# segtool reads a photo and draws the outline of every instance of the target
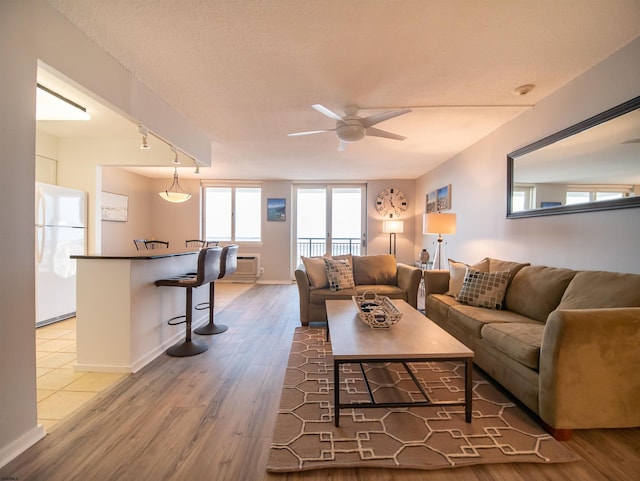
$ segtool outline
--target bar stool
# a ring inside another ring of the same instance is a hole
[[[192,293],[192,289],[210,283],[210,296],[212,292],[213,281],[219,277],[220,271],[220,261],[222,249],[218,247],[201,249],[198,256],[198,265],[196,273],[165,279],[155,281],[155,286],[165,286],[186,288],[186,311],[185,315],[186,331],[186,337],[184,342],[178,343],[168,349],[167,354],[171,356],[182,357],[200,354],[208,349],[208,345],[204,342],[192,340],[191,335],[192,316],[193,312]]]
[[[214,309],[215,287],[215,280],[210,285],[209,303],[203,303],[197,306],[196,309],[202,309],[209,308],[209,323],[195,329],[194,332],[201,335],[212,335],[224,332],[228,329],[228,326],[214,323]],[[237,257],[239,246],[232,244],[222,248],[220,267],[220,271],[218,279],[222,278],[233,273],[237,270]]]

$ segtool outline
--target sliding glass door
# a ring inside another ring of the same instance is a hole
[[[325,184],[321,185],[297,185],[294,192],[295,210],[294,240],[296,244],[292,250],[295,254],[294,266],[299,266],[302,256],[308,257],[321,256],[326,254],[335,255],[347,254],[360,255],[366,254],[366,185],[337,184],[333,185]]]

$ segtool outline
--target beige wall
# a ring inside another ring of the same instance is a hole
[[[115,167],[102,167],[102,190],[129,196],[129,222],[102,222],[102,253],[107,254],[131,249],[133,238],[152,238],[169,241],[171,246],[183,247],[185,239],[201,237],[201,193],[199,180],[187,179],[180,180],[180,185],[193,196],[189,201],[181,204],[171,204],[161,199],[156,193],[169,186],[171,178],[152,179]],[[259,281],[266,283],[290,282],[293,278],[293,256],[295,252],[291,247],[292,225],[292,181],[282,180],[278,181],[261,181],[263,204],[262,230],[263,238],[259,245],[241,245],[239,255],[260,254],[263,273]],[[382,232],[382,219],[375,210],[375,200],[379,192],[387,187],[394,187],[403,191],[411,204],[405,218],[404,233],[397,236],[397,252],[399,262],[412,263],[417,253],[414,243],[414,209],[410,207],[413,203],[415,180],[376,180],[367,182],[368,230],[368,254],[389,253],[389,235]],[[285,222],[267,222],[266,217],[266,200],[271,197],[287,199],[287,217]],[[83,155],[76,155],[78,163],[82,161]]]
[[[640,273],[640,256],[637,251],[640,237],[640,208],[521,219],[506,219],[506,154],[639,95],[640,61],[640,38],[620,50],[531,109],[460,154],[416,180],[417,197],[424,197],[427,192],[447,184],[452,184],[452,212],[457,213],[457,234],[446,237],[445,255],[466,262],[474,262],[486,256],[532,262],[539,265],[548,265],[572,268]],[[423,236],[416,230],[415,244],[425,246],[433,256],[435,236]]]
[[[151,209],[151,183],[150,179],[129,172],[122,169],[110,167],[102,167],[102,191],[128,196],[128,217],[126,222],[101,221],[101,240],[102,254],[108,255],[127,252],[135,249],[133,239],[153,237],[152,221],[149,213]]]

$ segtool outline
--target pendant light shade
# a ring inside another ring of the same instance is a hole
[[[191,195],[183,190],[179,184],[177,169],[177,167],[174,167],[174,172],[173,181],[171,185],[167,190],[159,192],[160,197],[169,202],[176,203],[181,203],[186,201],[190,199]]]

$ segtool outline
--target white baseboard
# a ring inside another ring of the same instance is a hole
[[[168,348],[176,343],[185,337],[185,331],[181,330],[165,341],[159,346],[138,359],[133,361],[130,365],[104,365],[82,364],[77,363],[73,366],[75,371],[90,372],[103,372],[126,373],[135,373],[141,369],[154,359],[165,352]],[[207,323],[209,318],[208,313],[195,320],[192,320],[192,330]]]
[[[40,440],[45,437],[46,433],[42,425],[38,425],[22,435],[12,442],[0,449],[0,467],[2,467],[21,454]]]
[[[265,280],[263,281],[259,280],[255,282],[258,284],[271,285],[289,285],[295,283],[295,281],[287,280]]]

